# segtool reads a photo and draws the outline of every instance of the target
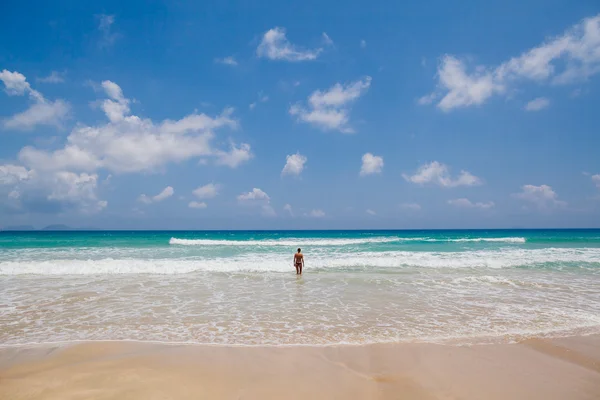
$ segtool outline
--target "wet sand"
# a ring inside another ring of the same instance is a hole
[[[559,339],[531,339],[518,344],[463,346],[424,344],[385,344],[358,346],[241,347],[177,345],[119,342],[98,342],[59,346],[0,348],[0,399],[321,399],[595,399],[600,399],[600,335]]]

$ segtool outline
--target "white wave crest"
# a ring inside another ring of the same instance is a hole
[[[465,238],[449,239],[443,240],[433,239],[430,241],[439,241],[460,242],[492,242],[515,243],[525,243],[526,239],[522,237],[505,237],[503,238]]]
[[[315,239],[295,238],[272,240],[223,240],[201,239],[189,239],[171,238],[168,244],[175,245],[200,246],[289,246],[339,246],[359,244],[398,242],[401,238],[391,237],[377,237],[373,238],[341,239]]]
[[[482,238],[434,238],[412,237],[381,237],[363,238],[341,239],[313,239],[299,238],[256,240],[223,240],[201,239],[185,239],[172,237],[168,244],[174,245],[197,246],[285,246],[289,247],[300,246],[339,246],[363,244],[378,243],[409,242],[416,242],[420,241],[427,242],[491,242],[514,243],[525,243],[526,239],[522,237]]]
[[[550,248],[548,249],[514,249],[455,252],[416,252],[400,251],[352,253],[346,257],[342,254],[322,253],[307,256],[306,265],[307,269],[326,270],[330,269],[339,270],[359,268],[508,268],[524,266],[532,266],[551,263],[558,268],[565,263],[582,265],[587,264],[595,269],[600,266],[600,248]],[[45,260],[17,260],[0,262],[0,275],[20,275],[24,274],[57,275],[137,274],[178,274],[196,272],[288,272],[293,269],[289,255],[283,254],[249,253],[232,257],[200,258],[196,257],[156,259],[130,258],[107,258],[92,260],[63,259]]]

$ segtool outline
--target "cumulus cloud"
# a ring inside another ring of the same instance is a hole
[[[558,195],[550,186],[546,185],[534,186],[536,185],[524,185],[521,192],[513,194],[513,197],[532,203],[541,209],[547,209],[557,207],[562,207],[567,205],[567,203],[558,199]]]
[[[257,207],[261,209],[262,216],[272,217],[277,215],[270,203],[270,198],[267,193],[258,188],[253,188],[252,191],[238,195],[237,198],[238,202],[241,204],[253,207]]]
[[[367,153],[362,156],[362,164],[360,172],[360,176],[364,176],[372,174],[381,173],[384,165],[383,158],[379,156],[375,156],[371,153]]]
[[[600,14],[593,17],[587,18],[567,30],[564,34],[550,39],[538,46],[530,49],[496,66],[478,66],[470,70],[464,61],[453,55],[443,56],[438,67],[438,89],[431,98],[440,98],[437,106],[444,111],[482,104],[494,95],[505,94],[513,84],[523,81],[534,81],[538,83],[565,84],[583,81],[600,71]],[[422,104],[426,104],[430,98],[424,96]]]
[[[286,163],[281,173],[282,176],[287,175],[294,175],[298,176],[303,172],[304,166],[307,161],[307,157],[303,156],[299,152],[292,155],[286,155]]]
[[[48,200],[56,200],[65,203],[78,205],[83,203],[85,209],[91,212],[95,212],[99,211],[107,206],[107,202],[103,200],[98,200],[96,193],[98,178],[98,174],[91,174],[83,173],[79,174],[66,171],[61,171],[54,174],[54,178],[51,193],[47,196]]]
[[[257,48],[257,55],[268,59],[294,62],[315,60],[323,50],[321,48],[313,49],[302,49],[290,43],[286,36],[286,32],[284,28],[276,27],[265,32],[260,43]]]
[[[448,200],[448,204],[458,207],[463,208],[472,208],[487,209],[491,208],[495,206],[494,202],[485,202],[487,203],[479,202],[474,203],[469,200],[470,199],[464,198],[457,198],[459,199],[454,199]]]
[[[482,180],[463,169],[455,179],[450,175],[449,168],[444,164],[434,161],[433,162],[420,166],[414,175],[401,174],[406,181],[421,185],[428,184],[436,184],[443,187],[473,186],[482,184]]]
[[[288,112],[300,121],[307,123],[326,131],[331,130],[335,130],[345,133],[353,133],[354,129],[349,124],[350,104],[364,94],[369,89],[371,82],[371,77],[368,76],[363,79],[345,84],[337,83],[326,91],[318,90],[312,93],[308,100],[308,108],[298,104],[291,106]]]
[[[68,116],[70,109],[69,104],[59,99],[52,101],[46,100],[41,93],[33,89],[27,81],[25,76],[18,72],[12,72],[4,69],[0,74],[0,79],[4,84],[6,93],[10,96],[23,96],[27,93],[32,103],[28,109],[3,120],[3,125],[5,129],[31,130],[39,125],[46,125],[58,127],[62,127],[62,123]]]
[[[0,165],[0,185],[12,185],[17,183],[21,181],[28,180],[32,176],[33,172],[21,166],[9,164]]]
[[[237,199],[241,202],[255,201],[259,201],[263,200],[266,201],[270,201],[270,198],[267,193],[258,188],[253,188],[253,190],[249,192],[238,195]]]
[[[215,62],[218,63],[231,66],[236,66],[239,64],[238,63],[233,56],[226,56],[228,57],[221,58],[217,58],[216,57]]]
[[[98,174],[78,173],[66,171],[34,171],[21,166],[7,164],[0,166],[0,204],[16,212],[53,213],[72,210],[84,213],[96,213],[107,207],[107,202],[98,198],[97,192],[98,186]]]
[[[399,205],[400,207],[400,208],[414,211],[418,211],[422,208],[419,204],[415,203],[403,203]]]
[[[592,176],[591,177],[592,180],[598,188],[600,188],[600,174],[596,174]]]
[[[196,189],[192,192],[194,196],[198,198],[199,199],[204,199],[213,198],[217,196],[219,192],[220,186],[216,184],[210,183],[203,186],[201,186]]]
[[[325,212],[319,209],[314,209],[309,212],[310,213],[304,214],[307,216],[313,218],[322,218],[326,216]]]
[[[188,207],[190,208],[199,209],[203,209],[207,208],[207,204],[204,202],[203,202],[192,201],[188,203]]]
[[[192,158],[213,159],[216,164],[229,166],[234,168],[253,157],[249,145],[243,143],[239,145],[231,143],[229,151],[212,147],[216,130],[225,128],[236,129],[239,124],[232,117],[233,109],[225,109],[220,115],[213,117],[203,114],[192,114],[177,120],[165,120],[159,123],[130,114],[129,99],[125,98],[121,89],[115,82],[104,81],[101,86],[108,98],[101,102],[101,107],[108,119],[107,123],[94,126],[78,124],[69,135],[63,148],[52,151],[41,150],[30,146],[23,148],[18,155],[22,163],[35,169],[94,171],[101,168],[117,173],[148,172],[156,171],[168,163],[181,162]]]
[[[549,99],[542,97],[540,97],[530,101],[525,105],[524,109],[527,111],[539,111],[543,109],[549,107],[550,103]]]
[[[232,143],[229,151],[224,151],[218,150],[215,154],[217,158],[216,161],[217,165],[223,165],[228,166],[231,168],[236,168],[243,163],[248,161],[254,157],[249,144],[242,143],[238,146]]]
[[[160,202],[170,197],[174,194],[174,189],[170,186],[166,186],[160,193],[156,195],[151,197],[144,194],[140,195],[139,199],[138,200],[143,203],[148,204]]]

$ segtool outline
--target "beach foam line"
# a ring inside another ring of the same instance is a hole
[[[174,245],[199,246],[280,246],[293,247],[297,245],[312,246],[339,246],[361,244],[397,242],[403,239],[392,237],[361,238],[351,239],[312,239],[300,238],[255,240],[223,240],[201,239],[182,239],[174,237],[170,239],[169,244]]]
[[[340,257],[340,253],[314,254],[307,263],[311,270],[344,272],[358,269],[381,268],[399,269],[406,268],[508,268],[529,267],[552,268],[590,268],[597,270],[600,266],[600,248],[565,248],[531,249],[510,248],[499,250],[486,250],[455,252],[416,252],[406,251],[362,252],[352,253],[352,257]],[[0,275],[19,275],[28,274],[51,275],[136,274],[177,274],[197,272],[289,272],[292,267],[288,254],[247,253],[239,256],[206,258],[197,257],[152,259],[134,258],[27,260],[0,261]]]
[[[486,242],[513,243],[525,243],[526,239],[522,237],[480,238],[429,238],[383,237],[363,238],[341,239],[311,239],[301,238],[254,240],[224,240],[202,239],[185,239],[172,237],[169,242],[170,245],[199,246],[286,246],[290,247],[299,246],[339,246],[363,244],[403,242]]]

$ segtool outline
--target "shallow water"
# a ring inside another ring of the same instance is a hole
[[[0,343],[6,345],[81,340],[137,340],[245,345],[350,344],[397,341],[422,341],[466,343],[509,341],[529,336],[558,336],[600,332],[600,230],[546,230],[532,231],[210,232],[62,232],[0,233]],[[306,258],[305,275],[296,277],[292,263],[293,251],[301,245]]]

